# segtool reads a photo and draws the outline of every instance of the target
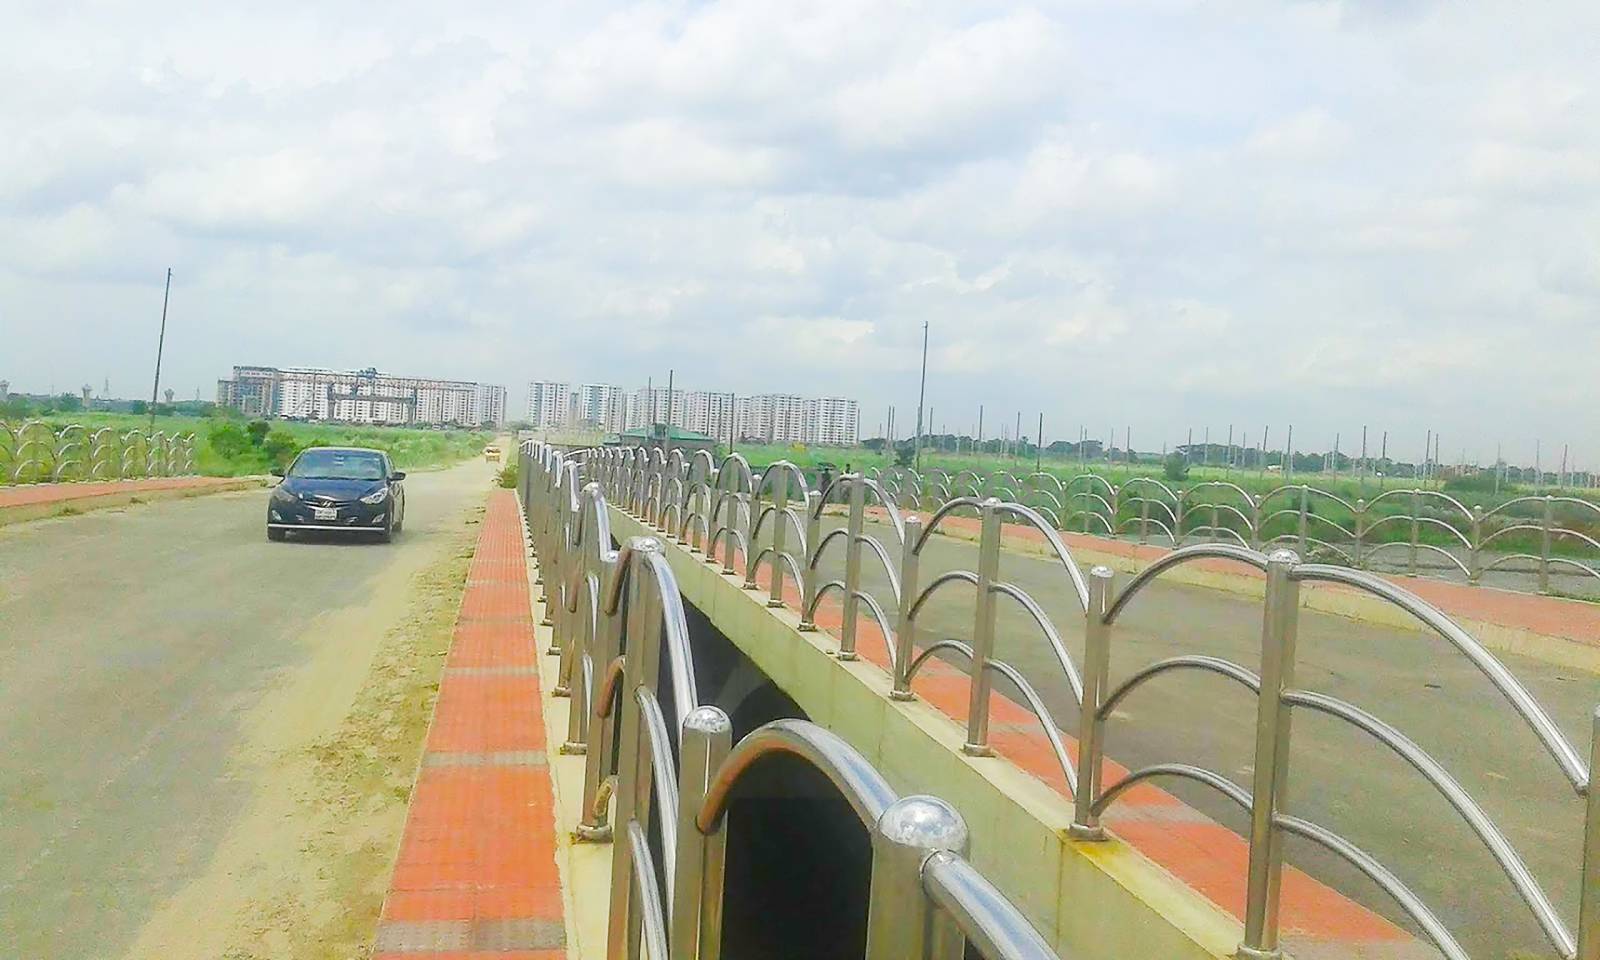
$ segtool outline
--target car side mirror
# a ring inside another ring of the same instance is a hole
[[[391,482],[402,481],[407,477],[405,472],[398,471],[391,473],[390,478],[389,478]]]
[[[282,478],[285,476],[285,469],[281,467],[273,467],[270,471],[271,476]]]

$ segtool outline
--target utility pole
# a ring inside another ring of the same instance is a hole
[[[1036,438],[1036,472],[1042,471],[1042,443],[1043,415],[1041,411],[1039,418],[1039,423],[1038,434]]]
[[[983,448],[983,435],[984,405],[980,404],[978,415],[977,436],[977,447],[980,452]]]
[[[920,472],[921,461],[920,456],[923,426],[923,414],[925,398],[929,323],[924,321],[924,331],[917,422],[917,434],[915,442],[915,461],[916,469]]]
[[[1293,471],[1293,452],[1292,435],[1293,429],[1291,424],[1288,428],[1286,442],[1284,460],[1282,467],[1282,471],[1285,478],[1289,477]]]
[[[153,433],[160,379],[162,356],[164,349],[164,337],[170,294],[172,271],[169,266],[166,275],[165,285],[158,343],[158,347],[149,413],[149,430]]]
[[[672,427],[674,371],[669,367],[669,375],[668,392],[666,414],[666,451],[670,451],[671,447]]]

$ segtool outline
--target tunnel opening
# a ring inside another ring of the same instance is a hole
[[[727,850],[723,920],[724,955],[731,957],[796,958],[857,958],[864,952],[871,856],[868,832],[825,776],[797,758],[779,755],[765,758],[745,774],[731,799],[727,815]],[[769,720],[810,717],[695,606],[684,604],[697,686],[702,700],[722,708],[731,719],[735,743]],[[670,685],[662,684],[662,695],[670,697]],[[659,856],[660,839],[651,837]]]

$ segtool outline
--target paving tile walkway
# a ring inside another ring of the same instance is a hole
[[[562,887],[557,865],[553,793],[548,767],[522,526],[514,492],[498,489],[492,493],[472,563],[391,883],[376,937],[375,960],[558,960],[567,956]]]

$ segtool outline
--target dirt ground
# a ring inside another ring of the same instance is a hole
[[[491,475],[480,463],[408,478],[407,530],[391,547],[333,542],[265,542],[262,491],[164,503],[8,527],[0,538],[0,735],[13,745],[0,762],[0,850],[0,941],[19,948],[18,956],[168,958],[340,958],[364,956],[371,941]]]

